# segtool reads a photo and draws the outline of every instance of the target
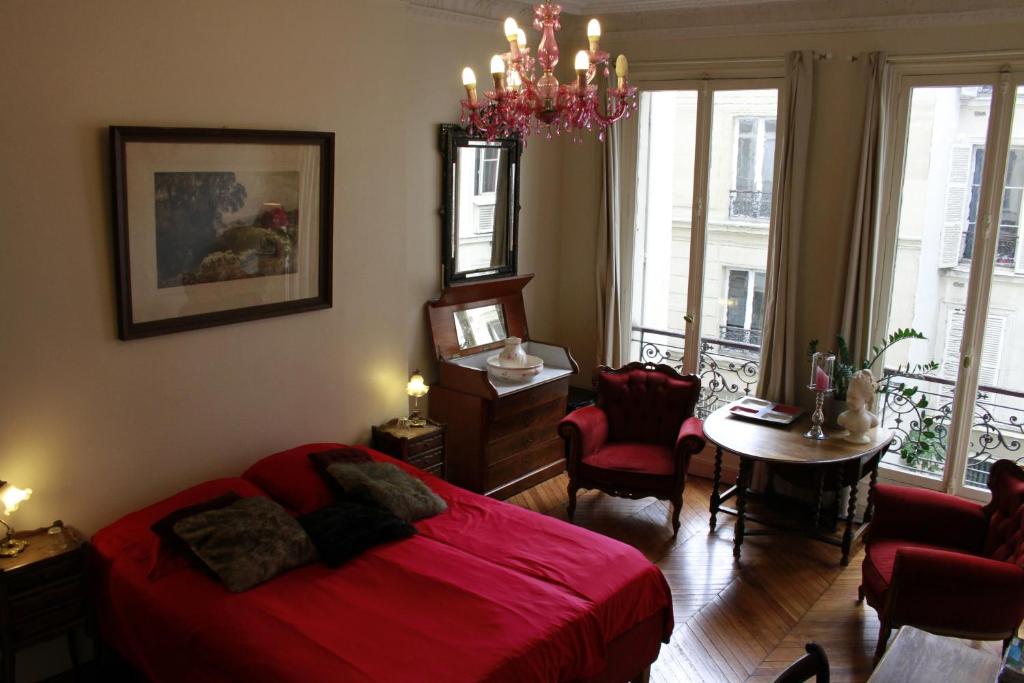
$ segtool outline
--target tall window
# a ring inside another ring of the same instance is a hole
[[[496,192],[498,171],[501,149],[496,147],[481,148],[481,152],[476,157],[475,180],[475,195],[493,194]]]
[[[753,391],[757,378],[764,313],[764,293],[770,223],[778,95],[777,80],[730,85],[708,85],[701,89],[649,92],[641,95],[640,110],[636,232],[633,297],[633,357],[673,364],[681,370],[702,375],[705,381],[698,412],[706,413],[725,402]]]
[[[886,393],[878,407],[883,423],[895,431],[897,446],[883,461],[891,478],[981,499],[991,463],[1000,458],[1017,458],[1024,454],[1024,273],[1019,236],[1021,205],[1024,181],[1024,87],[994,88],[998,75],[988,79],[968,76],[903,76],[898,111],[907,111],[907,119],[897,122],[901,166],[893,196],[898,198],[898,219],[892,230],[891,291],[888,302],[889,313],[884,332],[913,326],[928,338],[894,347],[886,356],[886,381],[890,387],[904,386],[902,396]],[[906,367],[931,362],[939,364],[936,373],[922,374]],[[990,223],[994,228],[989,239],[983,239],[981,227]]]
[[[766,220],[770,217],[775,150],[775,137],[776,119],[772,117],[752,117],[744,116],[736,119],[736,152],[734,182],[734,187],[730,195],[730,218],[749,218]]]

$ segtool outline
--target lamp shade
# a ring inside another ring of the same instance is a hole
[[[31,488],[22,489],[6,482],[0,481],[0,502],[4,507],[4,513],[8,515],[17,510],[20,504],[24,501],[30,498],[33,492]]]
[[[430,388],[425,383],[423,376],[417,371],[415,371],[408,382],[406,388],[408,396],[419,398],[427,394]]]

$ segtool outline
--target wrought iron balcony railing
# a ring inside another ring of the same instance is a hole
[[[945,465],[955,382],[945,378],[928,375],[902,375],[892,368],[885,368],[883,379],[883,390],[878,408],[880,421],[895,432],[896,438],[886,460],[891,464],[925,475],[940,476]],[[965,483],[983,488],[987,482],[989,469],[996,459],[1019,457],[1024,433],[1024,393],[983,385],[977,392],[972,420]],[[901,385],[911,391],[909,397],[898,390]]]
[[[895,369],[886,368],[881,382],[883,390],[875,407],[882,423],[894,431],[895,438],[885,462],[906,470],[930,476],[940,476],[945,465],[955,382],[936,376],[898,374]],[[1024,393],[983,385],[977,390],[964,483],[979,487],[986,486],[990,467],[996,459],[1020,457],[1024,438]],[[720,338],[701,338],[698,371],[702,386],[697,408],[697,415],[703,418],[729,402],[753,393],[759,377],[760,345]],[[681,371],[686,336],[678,332],[645,327],[632,327],[633,356],[644,362],[667,364]],[[898,390],[902,386],[911,392],[909,396]]]
[[[772,197],[771,190],[763,191],[730,190],[729,219],[744,218],[762,220],[767,220],[771,217]]]
[[[714,338],[701,338],[698,374],[701,379],[701,392],[697,407],[697,415],[702,419],[718,408],[738,398],[752,393],[758,381],[760,349],[759,345]],[[685,336],[677,332],[644,327],[632,327],[633,355],[642,361],[656,364],[663,363],[681,371]]]

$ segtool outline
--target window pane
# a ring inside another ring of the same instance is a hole
[[[1020,232],[1021,187],[1024,181],[1024,87],[1017,92],[1003,192],[995,270],[992,277],[985,331],[979,362],[979,390],[972,418],[972,425],[964,482],[968,486],[985,488],[991,464],[999,458],[1021,458],[1024,438],[1024,341],[1024,265],[1019,257],[1018,237]]]
[[[743,328],[746,319],[747,307],[748,272],[744,270],[729,270],[727,301],[727,326]]]
[[[944,469],[953,398],[961,366],[960,353],[976,213],[991,94],[978,87],[929,87],[912,89],[891,303],[887,332],[909,327],[921,331],[927,339],[900,342],[886,353],[885,383],[890,389],[880,397],[877,409],[882,420],[897,435],[893,450],[884,457],[887,464],[923,476],[940,478]],[[936,362],[939,369],[923,374],[916,366]],[[901,384],[915,392],[909,397],[896,391]]]
[[[667,91],[641,94],[639,175],[644,185],[638,188],[638,209],[639,233],[637,247],[642,256],[636,269],[637,281],[634,287],[634,319],[641,323],[633,329],[632,357],[661,362],[680,368],[683,354],[689,270],[698,95],[696,91]]]
[[[772,186],[774,168],[775,146],[775,129],[776,123],[775,119],[768,119],[764,121],[764,153],[762,163],[762,191],[770,194]]]
[[[752,391],[757,380],[764,304],[764,273],[766,269],[771,210],[770,187],[762,191],[753,188],[763,177],[763,169],[774,166],[774,141],[769,145],[767,135],[774,136],[774,123],[777,117],[778,92],[775,88],[736,91],[716,91],[713,95],[704,278],[702,294],[700,374],[705,385],[711,388],[704,406],[709,410]],[[756,131],[750,140],[754,162],[751,182],[744,178],[738,164],[734,176],[733,165],[737,150],[747,153],[745,132]],[[756,120],[756,126],[747,127],[747,120]]]

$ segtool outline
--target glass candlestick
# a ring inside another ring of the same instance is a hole
[[[823,404],[825,396],[834,391],[833,380],[833,374],[835,358],[834,354],[821,352],[813,353],[812,360],[810,381],[808,388],[816,392],[816,402],[815,409],[812,415],[812,425],[810,430],[803,435],[807,438],[818,440],[824,440],[828,438],[822,429],[822,425],[824,421]]]

